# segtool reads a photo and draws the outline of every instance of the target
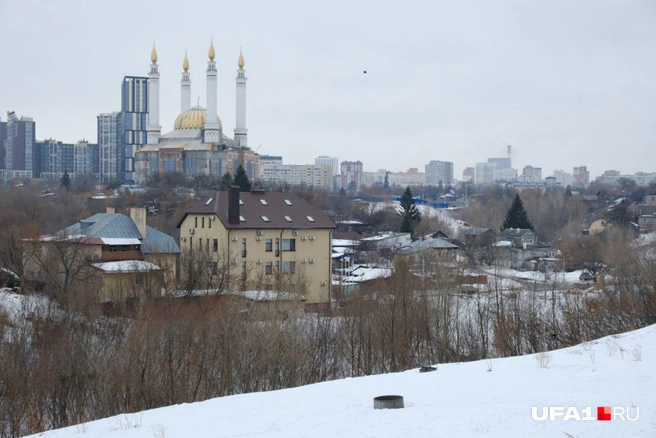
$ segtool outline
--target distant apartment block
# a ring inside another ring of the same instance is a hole
[[[475,183],[484,185],[502,182],[515,181],[517,178],[517,171],[512,168],[499,168],[496,163],[486,162],[488,163],[476,163],[475,172]]]
[[[7,122],[3,122],[0,117],[0,169],[4,169],[5,167],[6,146],[5,142],[6,140],[7,126]]]
[[[410,168],[405,172],[394,172],[389,175],[398,178],[401,182],[398,184],[405,185],[423,185],[425,181],[425,172],[419,172],[419,168]]]
[[[587,166],[582,166],[578,167],[573,167],[573,183],[575,186],[584,187],[588,185],[590,181],[589,180],[589,171],[587,170]]]
[[[363,184],[364,171],[363,170],[363,163],[360,161],[343,161],[340,166],[341,182],[341,187],[345,189],[354,188],[352,189],[358,190]]]
[[[339,162],[337,157],[324,156],[320,156],[314,159],[316,165],[326,165],[332,167],[332,176],[339,174]]]
[[[463,170],[462,181],[465,182],[474,181],[475,179],[475,168],[473,167],[467,167]]]
[[[425,182],[428,184],[437,186],[440,182],[444,185],[448,185],[452,184],[454,180],[453,171],[453,162],[440,161],[436,160],[433,160],[425,165]]]
[[[121,167],[123,156],[119,134],[119,126],[120,112],[100,114],[97,118],[97,139],[99,147],[99,161],[98,166],[99,180],[104,183],[121,180],[123,178],[119,174]]]
[[[264,155],[260,155],[259,160],[260,166],[263,165],[267,165],[271,164],[276,165],[282,165],[283,163],[283,157],[281,156]],[[260,167],[260,174],[262,169]]]
[[[79,141],[75,144],[64,143],[53,139],[37,142],[35,149],[35,177],[50,180],[57,180],[61,178],[66,171],[73,179],[76,175],[91,174],[96,177],[98,176],[99,148],[98,144],[91,144],[84,140]]]
[[[328,190],[332,190],[333,186],[333,181],[332,170],[330,166],[309,164],[305,165],[293,165],[263,164],[260,161],[260,178],[262,182],[271,183],[278,185],[284,184],[288,184],[292,186],[312,186]]]
[[[379,169],[374,172],[363,172],[362,175],[361,187],[365,186],[369,186],[371,187],[376,186],[383,187],[385,183],[385,177],[387,176],[389,186],[399,185],[403,185],[408,184],[405,179],[397,176],[389,171],[385,169]]]
[[[568,173],[563,170],[555,170],[553,174],[553,175],[556,179],[556,183],[562,186],[562,187],[566,187],[572,185],[573,181],[573,179],[572,175]]]
[[[521,182],[532,183],[537,183],[542,181],[542,168],[538,167],[535,167],[528,165],[522,169],[522,175],[518,178]]]
[[[7,121],[5,126],[4,172],[4,178],[7,182],[14,178],[33,178],[34,164],[35,124],[34,119],[27,117],[20,117],[20,120],[12,110],[7,113]]]
[[[148,104],[148,77],[138,77],[126,76],[123,80],[121,91],[121,112],[119,120],[119,136],[122,153],[121,162],[123,177],[124,181],[128,184],[134,184],[135,180],[135,170],[134,165],[136,152],[142,148],[147,142]]]

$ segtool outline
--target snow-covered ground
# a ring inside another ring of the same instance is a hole
[[[407,372],[341,380],[277,391],[232,396],[123,415],[36,435],[55,438],[72,437],[296,437],[558,437],[656,437],[656,324],[640,330],[545,354],[454,364],[439,365],[437,371],[422,374],[415,369]],[[585,415],[583,409],[590,407],[595,418],[599,406],[631,408],[630,415],[638,420],[587,421],[563,420],[562,416],[555,420],[537,421],[532,418],[532,406],[539,409],[550,407],[576,407],[580,416]],[[405,409],[373,410],[373,397],[396,393],[404,397]]]

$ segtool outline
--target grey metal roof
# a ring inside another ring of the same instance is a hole
[[[466,235],[478,235],[483,234],[491,230],[490,228],[478,227],[463,227],[463,233]]]
[[[80,221],[68,227],[64,230],[58,233],[66,236],[75,235],[82,235],[91,238],[130,238],[141,239],[141,235],[137,227],[132,218],[122,214],[116,213],[99,213]],[[170,236],[154,228],[147,226],[146,239],[142,241],[141,249],[143,253],[180,253],[179,247],[175,240]]]
[[[84,219],[83,219],[63,230],[62,234],[67,235],[83,235],[87,237],[108,238],[141,238],[139,231],[133,220],[129,217],[118,213],[99,213]]]
[[[180,249],[174,238],[154,228],[147,226],[146,239],[142,241],[141,249],[144,254],[154,253],[181,253]]]

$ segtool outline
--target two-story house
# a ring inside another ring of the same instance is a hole
[[[331,302],[331,238],[335,223],[322,211],[292,193],[267,193],[259,188],[246,193],[233,186],[229,191],[219,192],[188,210],[178,225],[180,229],[180,246],[186,257],[204,257],[215,266],[226,266],[228,271],[224,276],[229,280],[222,286],[229,291],[254,289],[296,293],[311,307],[319,307]]]

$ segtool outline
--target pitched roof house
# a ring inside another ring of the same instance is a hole
[[[323,305],[330,303],[331,271],[331,234],[336,225],[323,211],[292,193],[267,193],[259,188],[250,192],[239,192],[239,187],[232,187],[229,191],[219,192],[189,209],[178,224],[180,231],[180,245],[183,251],[200,256],[208,257],[209,262],[228,266],[228,290],[249,290],[255,288],[297,293],[305,298],[308,306]]]

